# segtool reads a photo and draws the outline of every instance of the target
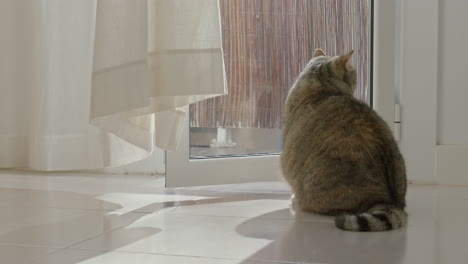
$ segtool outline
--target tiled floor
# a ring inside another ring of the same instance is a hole
[[[332,218],[304,213],[292,214],[289,208],[290,191],[284,183],[263,183],[182,189],[164,189],[164,179],[153,176],[125,175],[95,175],[77,174],[31,175],[27,173],[1,172],[0,180],[0,263],[11,264],[77,264],[142,264],[146,263],[223,264],[300,263],[373,263],[443,264],[465,263],[468,256],[466,241],[468,234],[468,187],[426,186],[409,186],[408,209],[410,220],[407,228],[398,231],[377,233],[357,233],[340,231],[334,227]]]

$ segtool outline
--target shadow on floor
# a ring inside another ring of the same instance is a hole
[[[127,227],[148,214],[172,207],[222,203],[240,201],[268,199],[289,199],[290,194],[246,193],[231,192],[233,193],[217,193],[212,191],[190,190],[181,189],[175,190],[167,190],[163,195],[192,195],[208,197],[213,197],[197,200],[189,200],[162,202],[155,203],[127,212],[111,213],[123,207],[119,204],[97,199],[90,195],[68,192],[40,190],[10,189],[3,188],[4,194],[10,197],[9,203],[15,203],[15,198],[21,200],[21,205],[25,205],[24,201],[31,201],[30,208],[35,206],[55,210],[74,211],[80,210],[84,214],[67,216],[64,220],[56,221],[50,220],[46,217],[41,224],[29,225],[26,220],[24,224],[19,226],[14,230],[9,230],[0,234],[0,243],[14,241],[23,245],[40,246],[46,246],[60,250],[69,248],[75,245],[99,236],[108,232],[119,230],[117,240],[104,242],[111,245],[111,250],[115,250],[152,236],[162,231],[161,229],[145,227]],[[90,252],[84,256],[70,258],[59,264],[73,264],[80,263],[104,254],[98,251]],[[76,209],[60,209],[60,203],[54,204],[55,199],[65,199],[74,201]],[[81,226],[86,225],[83,232],[68,232]],[[45,255],[38,263],[50,263]],[[95,209],[79,209],[91,205]],[[110,223],[121,223],[117,226],[112,228]],[[36,199],[46,199],[41,202],[33,201]],[[28,206],[21,209],[27,211]],[[97,226],[92,226],[94,222],[95,220]]]
[[[343,231],[336,228],[332,222],[289,221],[289,225],[285,225],[281,220],[268,222],[278,222],[269,226],[262,225],[262,221],[270,215],[274,215],[280,212],[289,209],[284,209],[247,220],[237,227],[236,231],[243,236],[251,238],[272,240],[270,244],[249,257],[248,260],[270,261],[275,260],[288,261],[296,263],[308,263],[359,264],[368,263],[391,264],[397,264],[402,263],[406,250],[406,246],[407,234],[406,229],[386,232],[364,233]],[[248,263],[247,259],[239,264]]]

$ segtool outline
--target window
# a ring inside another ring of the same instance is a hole
[[[370,103],[369,65],[370,59],[369,27],[370,23],[370,0],[221,0],[224,55],[228,81],[229,95],[216,98],[195,104],[190,107],[190,120],[191,158],[204,158],[275,154],[281,151],[281,127],[284,105],[289,89],[303,68],[311,58],[315,48],[322,48],[330,55],[343,54],[351,50],[356,50],[352,63],[356,66],[358,74],[358,86],[355,96],[362,101]]]

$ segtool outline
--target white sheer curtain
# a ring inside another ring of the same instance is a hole
[[[154,144],[164,149],[175,149],[186,113],[181,107],[193,102],[226,93],[225,74],[223,60],[218,0],[11,0],[1,0],[0,5],[0,168],[26,168],[36,170],[63,170],[92,169],[122,165],[145,158],[152,152]]]

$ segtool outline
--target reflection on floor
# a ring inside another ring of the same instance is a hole
[[[263,183],[172,189],[164,189],[164,179],[153,176],[72,174],[34,175],[23,173],[3,172],[0,176],[0,206],[3,212],[0,216],[0,263],[68,264],[177,263],[200,264],[309,263],[407,263],[415,264],[464,263],[467,255],[465,241],[468,236],[468,187],[426,186],[409,186],[408,209],[410,220],[407,228],[398,231],[377,233],[357,233],[340,231],[333,226],[332,218],[304,213],[292,214],[289,208],[290,189],[283,183]]]

